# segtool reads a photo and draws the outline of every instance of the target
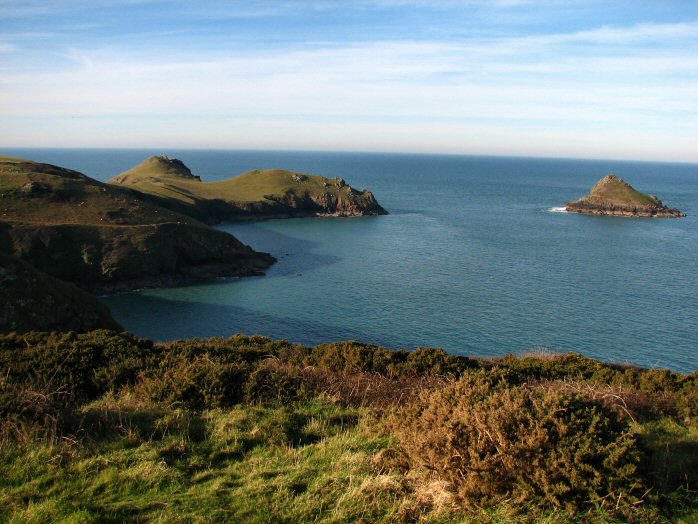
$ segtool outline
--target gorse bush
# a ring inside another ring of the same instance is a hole
[[[698,509],[695,495],[698,436],[698,373],[686,376],[666,370],[649,370],[603,363],[577,355],[543,354],[483,360],[454,356],[438,349],[392,350],[352,341],[310,347],[258,336],[183,340],[158,345],[122,332],[96,331],[83,334],[32,333],[0,336],[0,455],[20,457],[33,446],[63,447],[68,442],[87,457],[101,446],[117,456],[136,445],[149,458],[155,445],[154,471],[167,477],[167,468],[181,466],[184,478],[196,470],[206,478],[210,468],[221,468],[222,478],[229,479],[228,466],[274,448],[282,457],[318,443],[317,452],[327,452],[321,439],[334,434],[341,440],[344,427],[360,426],[377,445],[364,465],[378,476],[354,487],[359,498],[374,489],[390,497],[406,497],[398,520],[419,520],[424,511],[448,511],[458,522],[464,507],[483,509],[493,519],[535,521],[536,516],[590,511],[566,521],[579,523],[592,514],[598,523],[613,518],[652,522],[659,513]],[[301,496],[311,484],[294,480],[289,496]],[[506,510],[499,516],[488,513],[490,507]],[[353,464],[351,448],[342,460]],[[317,486],[325,495],[335,488]],[[277,472],[264,470],[271,480]],[[147,473],[134,470],[136,478]]]
[[[401,447],[410,466],[430,470],[449,483],[465,504],[477,505],[511,499],[519,503],[534,503],[576,511],[609,497],[631,498],[643,493],[638,469],[641,453],[632,434],[616,412],[584,397],[559,391],[510,384],[495,373],[476,372],[465,375],[458,381],[444,388],[425,394],[421,400],[394,413],[387,424],[390,431],[398,436]]]
[[[151,366],[161,358],[160,351],[150,342],[131,335],[100,330],[84,334],[66,333],[28,333],[24,335],[14,335],[0,336],[0,368],[9,378],[41,390],[61,390],[77,401],[94,398],[111,389],[135,382],[140,372]]]
[[[153,401],[169,404],[177,404],[193,409],[215,408],[232,405],[242,400],[244,387],[249,373],[249,367],[243,363],[229,363],[215,360],[205,353],[189,359],[171,354],[165,357],[158,366],[143,373],[135,387],[135,392]]]
[[[288,366],[280,365],[276,359],[269,359],[260,364],[249,376],[244,387],[246,399],[251,402],[272,402],[277,401],[282,402],[296,400],[304,396],[305,390],[299,369]]]

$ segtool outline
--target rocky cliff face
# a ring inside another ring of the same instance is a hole
[[[59,330],[80,332],[103,328],[121,331],[121,327],[112,317],[108,309],[95,298],[88,293],[71,284],[59,280],[37,270],[29,264],[11,257],[0,254],[0,333],[15,332],[21,333],[34,330],[47,331]]]
[[[585,214],[615,216],[638,217],[676,218],[687,216],[677,209],[666,206],[657,196],[644,194],[636,190],[626,182],[618,177],[612,174],[605,177],[596,184],[588,195],[579,199],[566,204],[566,211]]]
[[[144,287],[157,287],[180,284],[189,280],[210,279],[223,276],[242,276],[259,275],[276,260],[270,255],[256,252],[230,235],[204,226],[169,223],[118,227],[67,224],[63,225],[40,225],[20,224],[4,225],[0,223],[0,252],[4,252],[30,263],[40,270],[91,291],[101,293],[127,290]]]

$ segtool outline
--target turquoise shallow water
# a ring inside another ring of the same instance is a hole
[[[168,151],[208,181],[224,178],[255,168],[280,167],[333,177],[340,176],[356,187],[369,187],[392,215],[351,219],[295,219],[219,226],[257,249],[273,253],[279,260],[266,276],[118,295],[103,299],[129,331],[158,340],[186,337],[228,336],[236,332],[257,333],[309,344],[353,338],[392,347],[438,346],[454,353],[488,356],[520,352],[535,347],[578,352],[600,359],[691,371],[698,369],[698,165],[623,162],[450,156],[217,151]],[[586,193],[596,181],[611,171],[626,179],[639,190],[658,194],[665,202],[688,213],[686,220],[591,217],[550,211]],[[73,168],[104,180],[161,151],[113,150],[43,150],[2,151]]]

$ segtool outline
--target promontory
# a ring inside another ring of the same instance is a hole
[[[60,167],[16,158],[0,157],[0,252],[28,263],[41,272],[93,292],[108,292],[177,284],[186,281],[227,276],[259,275],[276,260],[270,254],[256,252],[229,234],[212,228],[188,216],[159,205],[140,192],[99,182],[81,173]]]
[[[152,156],[137,166],[109,180],[109,184],[134,189],[152,198],[160,205],[209,223],[232,220],[255,220],[271,218],[326,216],[344,217],[387,214],[386,210],[380,206],[371,192],[365,189],[360,191],[353,188],[341,178],[330,178],[278,169],[254,170],[224,181],[203,182],[200,176],[194,175],[182,161],[164,156]]]
[[[570,212],[595,215],[639,217],[675,218],[687,216],[677,209],[666,206],[657,196],[645,194],[636,190],[629,184],[614,174],[609,174],[598,182],[592,189],[589,194],[579,199],[566,203],[566,210]]]

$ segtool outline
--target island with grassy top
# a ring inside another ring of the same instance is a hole
[[[645,194],[636,190],[629,184],[615,175],[609,174],[601,180],[594,186],[589,194],[579,199],[566,204],[566,211],[585,214],[598,215],[638,217],[675,218],[685,217],[686,215],[677,209],[666,206],[657,196]]]
[[[329,178],[277,169],[254,170],[224,181],[203,182],[200,176],[194,175],[182,161],[164,156],[152,156],[137,166],[109,180],[110,185],[131,188],[156,198],[159,204],[209,223],[234,220],[257,220],[271,218],[323,216],[346,217],[388,214],[379,204],[369,190],[356,190],[340,178]]]

